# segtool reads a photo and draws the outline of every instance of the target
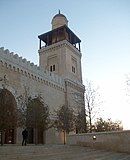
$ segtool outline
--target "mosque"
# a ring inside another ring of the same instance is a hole
[[[68,26],[68,21],[66,17],[59,12],[59,13],[54,16],[51,23],[52,25],[52,29],[45,33],[38,36],[39,42],[39,51],[38,49],[39,57],[39,64],[38,66],[24,58],[20,57],[16,54],[3,47],[0,48],[0,106],[2,102],[4,104],[9,107],[9,113],[13,114],[15,108],[20,107],[20,103],[18,97],[22,97],[26,99],[27,96],[33,100],[40,95],[49,108],[50,115],[53,120],[54,116],[54,110],[57,110],[60,106],[67,105],[74,108],[76,112],[83,110],[85,110],[85,106],[84,97],[85,88],[82,82],[81,53],[81,49],[80,45],[81,41],[76,35]],[[33,127],[30,131],[30,143],[34,143],[34,137],[37,137],[37,143],[62,143],[62,133],[57,132],[55,128],[51,128],[45,131],[37,130],[36,132]],[[14,144],[17,143],[21,143],[21,133],[24,128],[14,125],[11,129],[5,130],[4,139],[4,143],[10,143]],[[8,115],[8,122],[12,121],[11,117]],[[2,116],[0,113],[0,117]]]

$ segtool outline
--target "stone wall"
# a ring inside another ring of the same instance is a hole
[[[54,114],[54,110],[57,110],[59,106],[65,104],[65,95],[64,80],[60,77],[43,69],[21,57],[20,57],[16,54],[13,53],[8,50],[6,50],[2,47],[1,49],[0,47],[0,89],[2,89],[4,84],[4,87],[12,93],[17,103],[17,107],[19,104],[17,100],[18,97],[25,94],[25,88],[26,88],[28,96],[32,98],[32,99],[38,96],[39,94],[44,100],[45,104],[47,104],[49,108],[50,114],[50,115],[53,119]],[[52,143],[56,141],[56,136],[55,138],[56,133],[50,130],[50,135],[49,139]],[[21,143],[21,137],[22,139],[21,133],[21,129],[17,128],[17,137],[16,141],[17,143]],[[46,139],[46,143],[48,143],[47,141]]]
[[[82,134],[70,135],[67,136],[67,143],[71,145],[78,145],[87,146],[98,149],[109,150],[119,152],[125,152],[130,153],[130,130],[125,130],[127,131],[108,132],[91,133]]]

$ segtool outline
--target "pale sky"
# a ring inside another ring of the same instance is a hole
[[[100,93],[103,100],[101,107],[104,111],[102,114],[104,118],[111,118],[114,120],[122,120],[125,129],[130,129],[130,96],[127,96],[128,92],[126,84],[126,75],[130,73],[130,0],[82,0],[78,1],[74,0],[50,0],[52,1],[44,0],[0,0],[0,47],[4,47],[12,52],[14,52],[32,62],[38,64],[39,59],[38,54],[39,41],[37,36],[50,30],[51,30],[51,21],[54,15],[57,14],[59,9],[61,10],[61,13],[65,15],[69,21],[69,26],[72,31],[81,39],[82,59],[83,81],[85,85],[87,79],[91,81],[100,88]]]

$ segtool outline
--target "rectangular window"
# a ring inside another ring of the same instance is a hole
[[[56,71],[55,70],[55,65],[51,65],[50,68],[50,72]]]
[[[77,68],[77,59],[75,57],[71,56],[72,68],[72,72],[76,74]]]
[[[55,71],[55,65],[53,65],[53,71]]]
[[[75,73],[75,68],[76,67],[72,66],[72,72]]]
[[[74,66],[73,71],[75,74],[75,68]]]
[[[52,66],[50,66],[50,70],[52,73]]]

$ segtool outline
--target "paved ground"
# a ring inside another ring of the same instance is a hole
[[[70,146],[64,145],[66,146],[60,145],[49,145],[39,146],[41,145],[35,146],[15,146],[9,145],[7,146],[0,146],[0,160],[130,160],[130,154],[121,153],[117,153],[104,151],[91,149],[86,147]]]

